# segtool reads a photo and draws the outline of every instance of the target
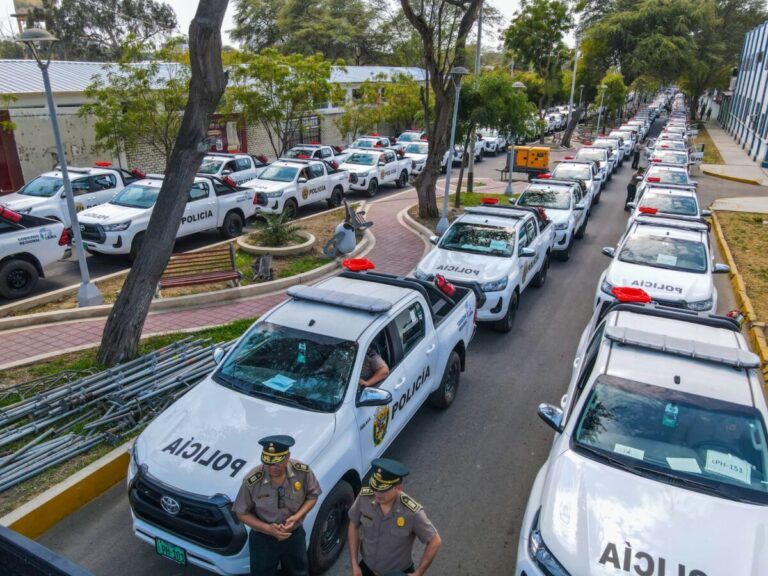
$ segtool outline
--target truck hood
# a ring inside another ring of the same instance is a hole
[[[701,274],[669,270],[622,262],[616,258],[608,268],[605,279],[614,286],[622,286],[643,288],[653,299],[672,300],[684,300],[688,302],[702,301],[712,297],[714,287],[711,275],[706,273]]]
[[[141,215],[150,213],[152,209],[126,207],[110,203],[105,203],[90,209],[83,211],[78,214],[78,219],[81,223],[96,224],[104,224],[119,223],[134,219]]]
[[[332,438],[335,428],[335,414],[307,411],[254,398],[221,386],[208,377],[171,406],[151,423],[136,441],[136,453],[140,466],[146,464],[152,476],[174,487],[197,494],[210,495],[220,492],[234,499],[246,473],[260,463],[261,446],[257,443],[259,439],[272,434],[291,434],[296,440],[296,445],[292,451],[292,457],[309,464],[313,463]]]
[[[30,209],[47,201],[54,201],[56,197],[38,197],[20,194],[18,192],[0,197],[0,205],[4,206],[15,211]]]
[[[435,248],[419,263],[418,268],[421,272],[435,275],[440,274],[449,279],[463,280],[483,282],[494,281],[507,276],[514,259],[483,255]]]
[[[295,185],[291,182],[279,182],[267,180],[253,179],[248,182],[247,186],[251,189],[257,192],[270,192],[284,189]]]
[[[403,156],[406,158],[410,158],[418,163],[425,161],[428,155],[427,154],[407,153]]]
[[[346,170],[352,173],[359,174],[367,174],[370,172],[372,175],[376,173],[379,167],[377,166],[368,166],[357,164],[351,164],[345,163],[340,166],[340,170]]]
[[[768,573],[768,516],[762,506],[723,499],[635,475],[588,459],[571,450],[555,458],[550,467],[544,489],[539,525],[544,543],[570,574],[589,576],[614,576],[632,573],[662,576],[695,575],[699,576],[732,575],[755,576]]]
[[[571,214],[571,210],[546,208],[545,209],[547,217],[553,224],[557,224],[567,222]]]

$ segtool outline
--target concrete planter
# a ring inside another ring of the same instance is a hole
[[[300,244],[283,247],[271,247],[255,245],[245,242],[245,236],[238,237],[236,241],[238,248],[249,254],[258,255],[270,254],[275,257],[286,256],[290,256],[302,254],[309,252],[315,244],[316,240],[315,236],[308,232],[299,230],[296,234],[306,239]]]

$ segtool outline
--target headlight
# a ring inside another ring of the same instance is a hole
[[[419,279],[420,280],[424,280],[428,281],[430,279],[430,275],[422,271],[417,268],[414,273],[415,278]]]
[[[603,280],[600,288],[603,292],[612,296],[612,292],[613,286],[612,284],[605,280]]]
[[[29,208],[20,210],[16,210],[16,212],[22,215],[27,215],[31,213],[32,209],[31,207]]]
[[[496,281],[488,282],[481,284],[481,290],[485,292],[491,292],[504,290],[508,284],[508,278],[504,277]]]
[[[139,464],[136,450],[137,442],[134,440],[131,451],[131,456],[129,462],[129,475],[134,476],[138,472],[139,468]]]
[[[270,198],[278,198],[282,196],[285,191],[285,189],[281,189],[283,190],[279,190],[270,192],[265,192],[263,193],[265,197]]]
[[[103,230],[107,232],[120,231],[124,231],[130,226],[131,222],[130,220],[122,223],[103,225]]]
[[[703,311],[711,309],[713,304],[713,297],[705,300],[692,302],[687,302],[687,308],[694,311]]]
[[[569,222],[568,221],[564,222],[555,224],[555,229],[558,230],[565,230],[568,228],[569,224]]]
[[[533,561],[538,565],[547,576],[570,576],[566,570],[552,554],[545,545],[539,530],[539,517],[540,511],[539,509],[534,520],[533,526],[528,538],[528,552]]]

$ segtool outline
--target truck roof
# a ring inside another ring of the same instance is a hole
[[[79,176],[89,175],[112,174],[121,171],[117,168],[101,167],[67,167],[68,172],[72,178],[76,178]],[[61,167],[57,166],[53,171],[46,172],[40,175],[47,176],[51,176],[62,177]]]

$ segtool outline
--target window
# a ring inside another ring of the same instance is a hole
[[[315,178],[324,177],[324,171],[322,165],[318,163],[310,165],[310,177],[314,179]]]
[[[386,163],[391,163],[396,161],[395,155],[393,152],[389,151],[387,152],[386,153]]]
[[[207,198],[208,196],[208,190],[204,182],[194,183],[190,190],[188,202],[191,202]]]
[[[111,189],[116,187],[116,176],[109,174],[105,174],[101,175],[95,176],[92,179],[92,187],[94,191],[106,190]]]
[[[232,161],[227,162],[224,167],[224,171],[228,171],[233,172],[237,171],[236,165],[236,161],[234,160],[230,160]]]
[[[399,338],[403,348],[403,356],[407,355],[420,341],[425,336],[425,325],[424,312],[422,306],[418,303],[414,303],[398,315],[394,320],[395,327]]]
[[[326,148],[321,148],[320,151],[320,157],[323,158],[327,158],[332,156],[332,153],[330,149]]]
[[[247,170],[251,168],[251,164],[249,160],[246,158],[240,158],[235,161],[236,169],[235,171],[238,171]]]
[[[576,388],[574,391],[574,397],[570,399],[569,414],[570,416],[580,397],[593,370],[603,337],[605,326],[604,320],[598,327],[593,335],[581,360],[581,369],[578,378]]]
[[[525,226],[522,226],[519,231],[518,236],[518,253],[524,248],[528,246],[528,239]]]
[[[533,242],[537,235],[536,226],[532,219],[528,219],[525,224],[528,240],[529,244]]]
[[[583,198],[580,187],[576,186],[572,188],[573,198],[574,196],[574,203],[577,204],[581,202]]]
[[[82,178],[71,182],[72,191],[74,196],[78,196],[86,194],[92,191],[91,188],[89,178]]]

